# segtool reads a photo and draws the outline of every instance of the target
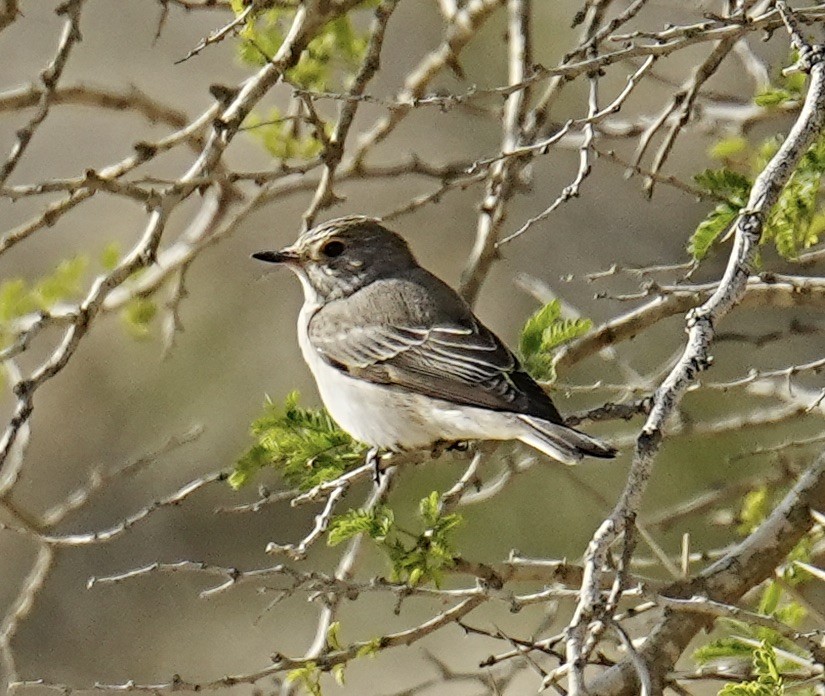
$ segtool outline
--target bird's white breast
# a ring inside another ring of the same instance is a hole
[[[312,372],[325,407],[340,426],[355,438],[370,445],[388,449],[395,449],[426,446],[435,439],[414,394],[403,394],[389,388],[352,377],[330,365],[322,358],[309,341],[308,328],[309,320],[317,307],[305,304],[299,316],[298,327],[299,343],[304,359]]]

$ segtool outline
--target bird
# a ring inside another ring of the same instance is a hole
[[[482,322],[454,289],[419,264],[406,241],[373,217],[349,216],[326,221],[302,233],[295,243],[279,250],[253,253],[253,259],[284,266],[297,275],[303,288],[304,302],[298,317],[298,340],[302,355],[312,373],[327,411],[345,432],[371,447],[368,457],[377,466],[377,453],[416,450],[476,440],[518,440],[565,464],[576,464],[586,455],[599,458],[614,458],[615,448],[566,424],[544,389],[525,371],[515,354]]]

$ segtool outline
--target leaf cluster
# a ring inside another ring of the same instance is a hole
[[[252,113],[245,122],[244,129],[250,131],[263,145],[266,150],[274,157],[281,160],[298,159],[308,160],[317,156],[322,148],[322,143],[314,132],[307,132],[297,125],[295,120],[284,116],[278,108],[271,108],[265,117]],[[330,133],[329,124],[324,125],[328,136]]]
[[[754,681],[745,682],[738,684],[728,684],[719,692],[719,696],[781,696],[785,693],[784,682],[777,663],[777,659],[774,649],[769,645],[764,643],[753,652],[753,667],[754,673],[758,678]]]
[[[739,135],[719,140],[710,150],[710,155],[726,163],[720,169],[709,169],[693,177],[697,184],[714,197],[722,199],[699,224],[689,240],[688,251],[697,262],[704,259],[717,241],[724,240],[747,202],[756,174],[762,170],[781,144],[777,137],[771,137],[752,147],[745,138]],[[773,242],[777,252],[785,259],[794,260],[800,251],[817,243],[825,229],[825,210],[819,207],[819,193],[825,168],[825,137],[821,137],[806,153],[785,187],[765,223],[761,243]],[[782,87],[763,92],[755,98],[757,104],[768,107],[784,105],[788,100],[801,100],[805,79],[803,74],[795,73],[785,78]]]
[[[88,255],[78,255],[61,261],[52,272],[31,283],[21,278],[13,278],[0,282],[0,349],[14,340],[13,322],[23,316],[35,312],[49,313],[59,302],[75,301],[83,295],[88,270],[91,264]],[[151,323],[157,313],[157,304],[148,297],[135,297],[127,302],[120,315],[124,327],[131,336],[141,339],[150,336]],[[112,240],[102,249],[98,261],[100,268],[107,272],[113,270],[120,261],[121,253],[119,245]]]
[[[120,318],[123,325],[126,330],[133,338],[141,340],[150,338],[152,334],[152,325],[158,311],[157,303],[149,297],[135,296],[128,301],[120,313]]]
[[[779,85],[768,87],[755,96],[754,100],[757,105],[767,108],[777,108],[785,105],[789,102],[798,102],[802,100],[804,95],[804,89],[807,78],[806,73],[799,71],[793,71],[786,74],[783,72],[780,77]],[[795,48],[791,53],[789,64],[793,65],[798,61],[799,55]]]
[[[287,72],[288,81],[301,88],[322,91],[332,88],[340,71],[355,68],[363,57],[367,44],[366,38],[355,31],[351,18],[347,13],[330,20],[308,45],[298,64]],[[281,47],[295,12],[295,8],[272,7],[252,10],[238,33],[240,40],[238,49],[240,61],[257,68],[268,63]],[[231,6],[237,16],[246,11],[250,0],[231,0]],[[375,3],[362,3],[359,8],[363,8]]]
[[[754,642],[773,648],[778,648],[794,654],[801,654],[799,647],[776,631],[764,626],[751,625],[743,621],[724,618],[718,620],[717,624],[727,635],[697,648],[693,655],[694,660],[701,664],[723,660],[738,660],[753,659],[755,654]],[[805,617],[806,613],[802,606],[794,602],[783,602],[782,586],[772,581],[763,592],[759,602],[758,613],[770,616],[790,626],[798,625]],[[781,665],[783,671],[793,669],[793,664],[788,662]]]
[[[367,38],[356,30],[349,13],[330,20],[310,42],[297,63],[285,73],[285,81],[301,89],[319,92],[339,90],[344,87],[365,55]],[[286,117],[277,109],[273,109],[264,117],[253,114],[246,120],[245,129],[254,129],[254,133],[273,157],[283,160],[295,158],[310,159],[316,156],[323,146],[316,131],[306,132],[299,119]],[[278,51],[284,40],[296,9],[272,7],[252,10],[239,31],[238,54],[243,63],[257,67],[267,64]],[[231,4],[236,15],[244,13],[250,0],[232,0]],[[357,6],[356,10],[371,6],[375,2],[365,2]]]
[[[89,264],[88,258],[84,256],[77,256],[61,261],[51,273],[30,284],[21,278],[14,278],[0,282],[0,347],[7,345],[13,338],[14,331],[11,325],[16,319],[33,312],[48,312],[56,303],[80,297],[83,287],[83,279]]]
[[[592,326],[592,320],[584,318],[566,318],[562,316],[561,302],[553,300],[533,314],[522,328],[519,344],[519,352],[525,368],[534,378],[547,381],[555,380],[555,372],[552,360],[553,352],[562,345],[587,333]]]
[[[303,666],[292,670],[288,673],[286,679],[287,683],[295,683],[301,686],[305,691],[313,696],[322,696],[321,686],[320,682],[321,670],[315,662],[310,661]]]
[[[34,311],[47,311],[58,302],[76,297],[81,293],[83,277],[88,266],[88,258],[84,256],[77,256],[60,262],[53,272],[30,285],[22,278],[7,280],[0,284],[0,322],[7,323],[21,316]]]
[[[456,555],[451,538],[453,530],[463,521],[459,514],[440,514],[439,509],[439,494],[433,491],[419,502],[418,519],[424,529],[419,533],[413,533],[400,528],[396,523],[393,511],[382,505],[369,510],[362,509],[352,510],[333,519],[329,527],[328,544],[334,546],[359,534],[367,534],[386,554],[392,566],[391,579],[414,586],[429,582],[440,585],[443,569],[451,567],[455,561]]]
[[[298,405],[299,393],[294,391],[287,396],[283,405],[277,405],[267,398],[263,414],[252,423],[251,430],[255,443],[237,461],[228,482],[235,488],[239,488],[249,482],[254,475],[263,468],[275,467],[289,484],[305,490],[325,481],[338,477],[353,466],[362,462],[367,449],[338,427],[325,410],[304,408]]]
[[[795,669],[791,661],[778,661],[774,649],[778,648],[790,653],[805,654],[796,644],[772,628],[749,624],[745,621],[726,618],[716,621],[726,635],[698,648],[692,656],[699,663],[723,660],[751,660],[754,665],[754,672],[758,677],[757,681],[729,685],[719,693],[727,696],[765,696],[784,693],[780,675]],[[807,613],[804,607],[787,596],[785,584],[797,585],[810,579],[810,575],[796,565],[794,561],[810,562],[814,545],[821,532],[813,531],[800,541],[788,555],[780,573],[783,582],[773,580],[766,584],[754,608],[757,613],[771,617],[790,627],[797,627],[805,618]],[[751,534],[769,514],[775,497],[765,485],[748,493],[743,499],[738,530],[742,535]],[[753,643],[758,643],[761,647],[755,648]]]

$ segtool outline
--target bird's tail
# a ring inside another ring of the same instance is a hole
[[[585,455],[601,458],[612,458],[616,456],[617,450],[595,438],[572,428],[528,415],[518,415],[519,420],[525,424],[524,433],[518,438],[523,442],[535,448],[553,458],[567,464],[577,464]]]

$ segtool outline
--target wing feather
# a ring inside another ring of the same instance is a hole
[[[515,412],[561,423],[561,417],[550,399],[536,382],[523,370],[514,354],[474,316],[469,307],[447,286],[428,274],[429,280],[423,288],[420,277],[394,279],[392,283],[377,281],[348,297],[325,305],[311,319],[308,328],[310,341],[323,359],[336,368],[376,383],[396,386],[434,397],[470,406]],[[433,281],[441,295],[433,298]],[[364,324],[364,317],[373,317],[374,321]]]

